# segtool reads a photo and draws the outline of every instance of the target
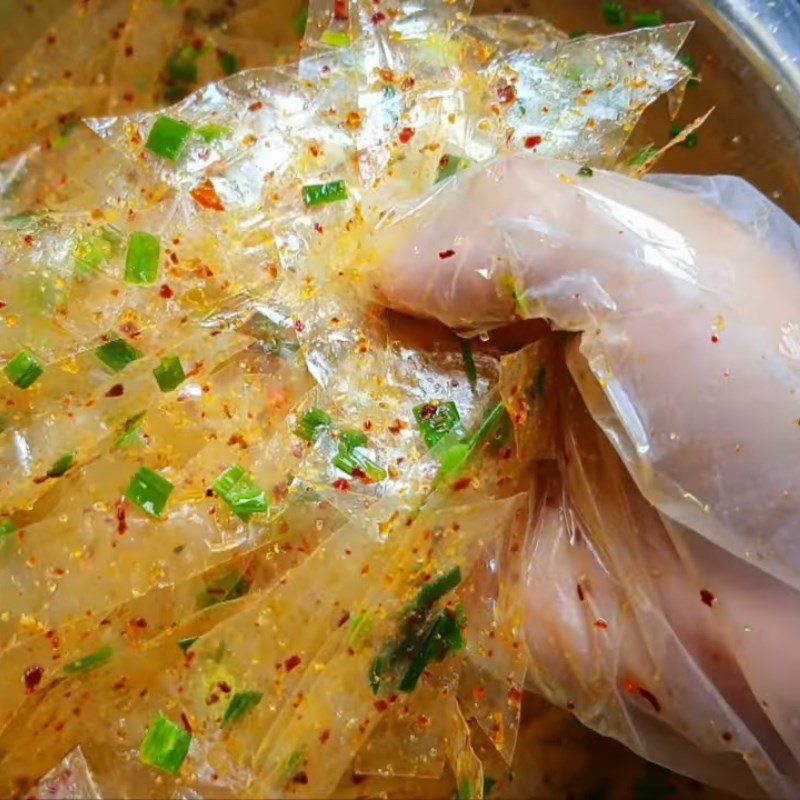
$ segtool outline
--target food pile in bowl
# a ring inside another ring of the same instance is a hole
[[[686,676],[701,662],[663,611],[653,552],[669,575],[690,557],[658,548],[673,492],[664,477],[670,447],[643,430],[638,462],[611,417],[631,426],[649,387],[625,406],[621,362],[603,344],[600,329],[624,305],[625,287],[578,274],[533,289],[520,247],[562,254],[585,233],[586,249],[600,242],[593,202],[666,251],[676,252],[680,219],[624,218],[625,198],[670,202],[672,191],[640,180],[667,148],[633,152],[625,145],[644,110],[663,96],[674,113],[696,75],[680,53],[692,25],[660,25],[658,18],[613,36],[569,35],[533,17],[473,17],[462,0],[311,2],[299,59],[241,71],[235,42],[220,35],[141,59],[126,80],[151,94],[142,105],[174,101],[170,106],[77,119],[108,87],[60,84],[41,41],[22,64],[6,110],[8,159],[0,165],[0,459],[0,675],[0,792],[5,796],[158,797],[539,796],[592,788],[581,773],[580,736],[559,747],[547,738],[570,724],[529,690],[648,756],[642,741],[663,725],[709,755],[708,769],[682,750],[670,766],[727,785],[721,775],[779,792],[783,774],[721,695],[698,693],[698,719],[669,716],[679,686],[660,671],[679,650]],[[121,3],[71,8],[56,43],[84,69],[97,30],[126,30]],[[629,637],[642,636],[646,658],[605,671],[599,666]],[[559,636],[563,612],[584,632],[582,648]],[[550,573],[571,605],[538,596]],[[609,601],[596,570],[612,575],[625,599]],[[563,547],[586,545],[585,563],[565,565]],[[448,324],[412,323],[386,311],[385,305]],[[26,130],[50,132],[47,142],[18,148]],[[134,4],[138,46],[148,46],[142,8]],[[666,148],[688,142],[703,119],[678,131]],[[167,1],[154,21],[153,42],[173,9]],[[624,559],[606,548],[614,538],[632,543]],[[535,220],[525,210],[537,195],[548,212]],[[201,73],[213,61],[226,77]]]

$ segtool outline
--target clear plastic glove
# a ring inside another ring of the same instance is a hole
[[[562,459],[547,477],[547,500],[531,522],[527,633],[532,659],[531,686],[574,712],[591,727],[621,740],[648,758],[743,795],[797,796],[800,791],[800,651],[795,629],[800,616],[800,368],[800,277],[797,228],[787,217],[740,179],[662,178],[639,182],[615,173],[582,171],[574,164],[521,154],[477,168],[438,188],[432,196],[388,220],[376,241],[381,266],[377,289],[395,308],[437,318],[454,327],[473,330],[497,326],[519,317],[548,319],[555,329],[581,333],[566,350],[571,379],[562,390]]]

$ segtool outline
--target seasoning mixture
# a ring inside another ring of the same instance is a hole
[[[403,335],[376,303],[393,284],[375,279],[374,264],[387,262],[407,212],[433,195],[465,191],[462,176],[502,155],[543,160],[563,186],[591,185],[612,168],[641,178],[663,151],[626,152],[626,142],[644,109],[664,94],[676,112],[683,92],[699,80],[695,63],[679,54],[691,25],[665,25],[651,12],[614,37],[570,36],[533,17],[470,17],[466,0],[387,2],[311,0],[298,61],[276,46],[273,68],[241,69],[254,62],[242,41],[199,3],[192,18],[165,2],[79,2],[18,63],[0,107],[5,161],[0,167],[0,342],[4,376],[0,390],[0,558],[6,579],[0,586],[0,793],[6,796],[252,797],[403,796],[539,796],[566,791],[574,771],[563,765],[542,785],[515,786],[511,773],[534,758],[521,717],[532,707],[541,721],[553,713],[523,691],[530,687],[574,711],[582,688],[550,685],[525,639],[536,533],[569,509],[589,532],[609,526],[636,534],[633,519],[652,512],[584,404],[565,362],[573,342],[569,321],[528,329],[525,347],[489,336],[463,338],[432,328]],[[615,714],[657,718],[671,701],[654,670],[626,674],[580,718],[616,736]],[[584,607],[592,635],[613,637],[615,621],[602,615],[587,569],[562,587]],[[512,267],[497,294],[522,319],[539,315]],[[435,263],[455,263],[463,257],[457,236],[425,254]],[[710,748],[739,753],[733,732],[722,722]],[[673,129],[670,146],[696,144],[696,125]],[[239,2],[234,18],[240,31],[263,7]],[[445,320],[462,333],[480,334],[475,317]],[[436,303],[428,297],[398,304],[436,316]],[[767,760],[748,744],[748,758],[770,778]],[[713,608],[716,595],[703,586],[701,603]],[[101,69],[114,75],[109,83],[88,80]]]

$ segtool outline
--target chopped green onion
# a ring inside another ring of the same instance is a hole
[[[687,149],[694,149],[698,147],[699,143],[698,131],[691,131],[679,145]],[[677,123],[670,125],[670,138],[673,139],[680,135],[684,131],[684,126]]]
[[[658,151],[650,148],[645,148],[645,149],[636,154],[629,159],[628,165],[634,167],[643,167],[656,156],[658,155]]]
[[[14,385],[21,389],[27,389],[36,382],[43,373],[43,368],[37,360],[30,352],[24,350],[17,353],[4,367],[4,372],[9,381]]]
[[[180,639],[178,642],[178,646],[185,654],[200,637],[197,636]]]
[[[76,271],[83,277],[91,277],[114,255],[116,242],[110,229],[105,229],[99,234],[89,234],[82,237],[78,242],[75,249]]]
[[[248,593],[250,585],[246,578],[240,573],[233,571],[207,584],[205,588],[196,594],[196,603],[199,610],[224,602],[236,599]]]
[[[483,786],[483,797],[488,798],[497,783],[497,780],[489,776],[485,776]]]
[[[235,692],[227,707],[223,717],[222,724],[224,726],[237,721],[244,717],[246,713],[259,704],[263,696],[262,692],[252,691]]]
[[[411,692],[415,689],[422,674],[431,662],[435,660],[441,660],[449,653],[462,649],[465,645],[461,631],[463,627],[463,612],[459,613],[446,608],[443,613],[437,618],[422,646],[413,658],[399,686],[400,691],[407,693]]]
[[[333,461],[334,466],[351,476],[360,474],[375,482],[383,481],[387,476],[386,471],[364,454],[361,450],[367,443],[367,435],[360,431],[342,431],[339,436],[339,450]]]
[[[569,39],[573,40],[582,38],[587,35],[587,31],[583,30],[576,30],[569,33]]]
[[[603,15],[607,24],[617,26],[625,25],[626,17],[624,8],[621,2],[614,2],[610,0],[606,0],[603,5]]]
[[[462,164],[463,159],[455,155],[445,154],[440,160],[436,180],[436,184],[455,175],[459,170]]]
[[[594,173],[592,168],[588,166],[584,165],[578,170],[578,175],[584,177],[593,177]]]
[[[348,450],[340,448],[339,452],[333,460],[334,466],[351,476],[361,474],[365,475],[371,482],[380,482],[386,479],[387,475],[386,471],[364,454],[358,450]]]
[[[132,285],[145,285],[154,283],[157,278],[160,254],[160,242],[157,237],[149,233],[138,231],[131,234],[126,257],[125,282]]]
[[[439,600],[458,586],[461,582],[462,578],[460,567],[456,567],[425,585],[420,591],[414,605],[417,610],[424,611],[430,608]]]
[[[15,230],[22,230],[38,221],[36,215],[26,212],[17,214],[4,216],[2,219],[3,223],[8,227]]]
[[[173,484],[165,478],[146,467],[141,467],[133,477],[126,491],[126,498],[154,518],[159,519],[174,488]]]
[[[89,672],[98,668],[110,659],[113,654],[113,648],[105,646],[97,651],[84,657],[68,663],[64,665],[64,672],[69,675],[81,674]]]
[[[181,47],[170,58],[167,63],[167,70],[171,79],[180,84],[192,84],[197,82],[199,75],[196,56],[193,55],[193,48],[187,47]]]
[[[134,446],[138,446],[144,443],[140,428],[142,419],[145,415],[145,411],[127,420],[124,424],[122,432],[119,439],[117,440],[116,445],[123,448]]]
[[[316,442],[323,432],[330,428],[333,419],[324,411],[318,408],[312,408],[303,415],[294,430],[295,435],[310,443]]]
[[[115,373],[122,371],[127,365],[134,362],[142,357],[142,353],[121,338],[117,337],[102,345],[96,348],[94,352],[97,357],[108,367]]]
[[[0,521],[0,538],[13,534],[16,530],[16,527],[12,521],[8,519]]]
[[[237,465],[231,468],[218,478],[213,487],[214,491],[225,501],[235,515],[246,522],[254,514],[267,512],[269,508],[268,500],[264,491],[258,487],[252,478],[242,467]]]
[[[212,143],[224,137],[232,135],[232,131],[229,127],[213,124],[209,124],[196,129],[195,133],[201,137],[206,143]]]
[[[62,150],[68,143],[70,136],[73,131],[79,124],[79,120],[75,119],[70,119],[62,127],[59,133],[52,141],[51,145],[54,150]]]
[[[368,442],[368,437],[363,431],[353,430],[343,430],[339,435],[339,440],[342,445],[349,450],[366,446]]]
[[[654,11],[652,12],[635,12],[631,15],[632,23],[635,28],[655,27],[663,24],[663,14],[659,11]]]
[[[337,31],[327,30],[322,33],[321,41],[325,44],[335,47],[349,47],[351,43],[351,39],[349,33]]]
[[[457,794],[457,800],[473,800],[476,796],[475,787],[472,781],[466,778],[460,782]]]
[[[382,656],[378,656],[373,661],[370,668],[369,681],[374,694],[378,693],[383,675],[385,671],[386,664],[385,660]]]
[[[225,50],[217,52],[217,59],[220,67],[226,76],[230,76],[237,73],[240,69],[238,59],[234,53]]]
[[[489,437],[496,426],[508,419],[507,411],[501,402],[493,407],[480,427],[470,439],[464,442],[456,442],[445,451],[440,459],[441,463],[438,480],[442,480],[455,475]]]
[[[352,618],[349,625],[348,640],[349,645],[355,648],[360,647],[371,633],[374,627],[375,619],[373,614],[369,612],[365,612]]]
[[[477,381],[477,372],[473,353],[472,342],[468,339],[461,338],[460,343],[465,370],[469,382],[472,388],[475,388]]]
[[[463,434],[460,415],[454,401],[433,401],[413,408],[413,413],[426,445],[430,448],[435,447],[448,433],[453,433],[457,436]]]
[[[700,82],[699,77],[699,68],[696,60],[691,54],[684,54],[677,57],[679,61],[692,71],[692,76],[689,80],[687,85],[691,88],[698,86]]]
[[[172,161],[176,160],[182,152],[191,134],[191,127],[186,123],[167,116],[160,116],[153,125],[148,136],[145,147],[153,153],[166,159]]]
[[[309,10],[307,1],[305,0],[298,10],[293,21],[293,29],[295,34],[298,39],[302,39],[304,37],[308,21]]]
[[[346,200],[348,196],[346,185],[343,180],[338,180],[329,183],[308,185],[303,188],[304,201],[307,207],[311,207]]]
[[[163,358],[158,366],[153,370],[153,374],[162,392],[166,393],[174,390],[184,382],[186,378],[182,365],[178,356],[169,356]]]
[[[178,773],[188,753],[193,736],[159,712],[141,745],[139,753],[140,761],[145,764],[158,768],[174,776]]]
[[[61,477],[69,471],[75,463],[76,453],[73,452],[60,457],[49,469],[46,474],[48,478],[54,478]]]

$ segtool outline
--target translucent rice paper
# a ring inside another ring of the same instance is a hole
[[[733,791],[795,796],[800,778],[795,691],[800,652],[789,643],[800,606],[800,553],[797,536],[798,502],[798,309],[800,305],[798,226],[753,188],[734,178],[657,177],[645,182],[559,160],[513,156],[479,167],[398,210],[375,240],[377,290],[397,308],[434,317],[463,330],[487,330],[516,318],[545,319],[564,336],[577,332],[565,354],[570,374],[560,397],[559,467],[538,477],[544,495],[530,537],[528,634],[531,684],[601,732],[616,737],[649,758]],[[605,436],[580,415],[584,402]]]
[[[356,770],[366,777],[454,782],[465,797],[483,796],[480,741],[504,764],[513,764],[527,668],[522,552],[528,523],[544,496],[529,472],[554,457],[555,406],[547,388],[559,350],[552,338],[508,356],[478,344],[468,370],[455,339],[428,349],[396,339],[367,295],[376,230],[451,171],[510,151],[539,149],[603,164],[613,157],[645,106],[687,75],[674,57],[687,28],[653,29],[570,43],[546,25],[485,19],[469,25],[468,4],[432,1],[376,9],[373,3],[313,4],[301,63],[267,70],[249,70],[198,90],[166,112],[192,128],[184,151],[172,162],[150,151],[146,143],[160,112],[96,118],[59,149],[28,150],[3,164],[0,236],[0,347],[5,365],[21,350],[34,356],[44,371],[30,388],[1,380],[0,560],[8,579],[0,588],[0,669],[6,680],[0,710],[0,794],[24,794],[68,756],[80,752],[100,796],[329,796]],[[403,640],[423,588],[458,567],[461,580],[420,617],[427,627],[437,614],[457,621],[464,646],[431,661],[414,690],[400,691]],[[160,713],[192,736],[188,756],[174,775],[144,763],[137,753]],[[156,280],[144,287],[124,280],[128,250],[136,232],[159,239]],[[173,486],[157,520],[126,496],[132,477],[145,467]],[[267,509],[236,515],[216,481],[234,467],[247,472]],[[438,451],[426,445],[414,414],[454,402],[462,421]],[[158,15],[149,34],[147,2],[135,5],[125,34],[130,46],[159,48],[175,21]],[[45,70],[39,84],[12,106],[21,126],[37,91],[82,109],[81,83],[54,88]],[[137,351],[135,360],[114,372],[99,358],[97,348],[119,338]],[[185,380],[169,391],[153,379],[164,359],[179,357]],[[118,53],[111,60],[117,83],[149,81],[152,75],[127,70]],[[369,682],[377,657],[400,652],[378,688]],[[309,192],[333,182],[338,202],[315,205]],[[243,691],[254,704],[231,722],[225,715]],[[347,468],[347,442],[355,440],[363,468]],[[63,29],[76,35],[83,17],[73,9]],[[600,83],[587,70],[598,58],[606,63]],[[323,412],[324,423],[309,433],[306,427]]]

